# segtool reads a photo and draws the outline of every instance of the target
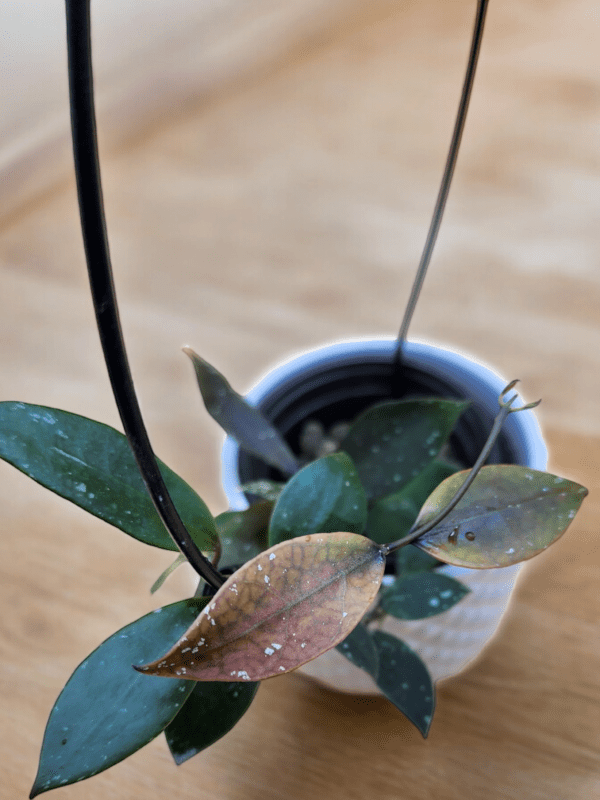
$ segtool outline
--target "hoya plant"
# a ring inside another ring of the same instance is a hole
[[[306,419],[303,452],[293,452],[278,430],[236,392],[217,370],[188,348],[206,409],[243,448],[277,470],[280,479],[255,481],[242,487],[251,503],[245,511],[227,511],[214,517],[195,491],[155,456],[142,420],[122,338],[106,235],[96,141],[91,61],[89,0],[66,0],[73,141],[83,236],[98,327],[111,383],[125,432],[65,411],[16,402],[0,402],[0,457],[44,486],[146,545],[180,552],[175,562],[152,586],[155,591],[176,565],[187,560],[199,576],[195,595],[156,610],[116,632],[82,662],[69,679],[50,714],[31,796],[91,777],[129,756],[163,732],[176,764],[182,763],[226,734],[247,711],[261,681],[287,673],[334,648],[373,679],[380,691],[426,736],[434,713],[435,689],[425,664],[405,643],[381,629],[384,618],[421,619],[443,613],[461,601],[468,589],[438,569],[444,563],[477,569],[501,568],[536,556],[559,538],[575,515],[587,491],[574,482],[520,465],[485,464],[508,414],[525,412],[536,404],[515,406],[514,381],[500,394],[498,412],[486,442],[472,467],[457,462],[448,446],[453,429],[468,403],[446,398],[396,397],[367,409],[336,430],[326,442],[316,440]],[[470,57],[450,152],[427,241],[398,340],[395,374],[402,375],[402,347],[440,224],[456,159],[475,71],[487,3],[479,0]]]
[[[159,471],[198,552],[213,555],[194,597],[158,609],[116,632],[77,667],[50,713],[32,795],[95,775],[131,754],[163,732],[176,763],[181,763],[222,737],[247,711],[261,681],[293,670],[333,648],[370,675],[382,693],[426,736],[434,713],[435,689],[425,663],[403,641],[380,629],[386,615],[409,620],[435,616],[458,604],[469,589],[436,569],[444,563],[479,569],[504,567],[531,558],[558,539],[570,523],[587,492],[582,486],[557,476],[516,465],[483,465],[507,416],[533,406],[513,407],[516,395],[500,397],[497,419],[473,468],[464,471],[444,454],[452,430],[467,402],[428,398],[384,402],[368,409],[352,422],[335,451],[302,465],[270,423],[242,399],[216,371],[194,354],[194,364],[210,411],[242,445],[291,476],[286,482],[258,481],[242,487],[255,500],[245,511],[228,511],[214,517],[194,490],[160,461]],[[148,495],[126,437],[111,427],[65,411],[20,403],[0,402],[0,456],[41,484],[148,546],[177,550]],[[186,560],[182,554],[152,588],[157,589],[175,565]],[[382,585],[387,565],[390,579]]]

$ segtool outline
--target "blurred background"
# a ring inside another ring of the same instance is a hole
[[[126,340],[151,439],[159,455],[194,486],[216,514],[226,508],[218,474],[219,430],[202,409],[182,346],[187,343],[221,370],[241,392],[271,366],[305,348],[340,339],[396,333],[425,237],[451,133],[476,9],[472,0],[202,0],[103,1],[93,5],[98,120],[109,235]],[[492,2],[462,151],[433,263],[409,335],[469,352],[509,378],[520,377],[526,399],[544,398],[539,411],[555,471],[596,488],[600,450],[600,241],[600,5],[590,0],[499,0]],[[369,774],[365,764],[397,758],[416,797],[590,798],[598,787],[599,689],[590,667],[600,659],[597,646],[598,508],[593,491],[573,533],[530,567],[505,635],[486,658],[442,694],[428,749],[374,699],[361,710],[291,676],[266,684],[242,726],[198,761],[175,771],[161,742],[87,784],[66,788],[62,797],[126,797],[152,773],[154,790],[174,783],[181,797],[209,798],[352,797],[357,785],[396,799],[397,772]],[[88,299],[70,152],[63,8],[59,0],[0,0],[0,397],[61,407],[119,427]],[[6,668],[3,741],[10,800],[29,791],[47,712],[75,664],[112,631],[158,604],[181,598],[191,578],[176,574],[155,599],[146,590],[171,557],[146,549],[39,488],[8,466],[0,465],[1,652]],[[291,775],[285,792],[259,771],[264,758],[252,746],[258,729],[271,750],[270,766],[286,761]],[[493,689],[498,715],[506,702],[506,721],[483,735],[481,718],[464,715],[464,703],[488,704]],[[340,779],[331,784],[317,749],[303,751],[312,777],[308,782],[296,746],[310,732]],[[506,737],[521,742],[512,773],[501,767]],[[557,614],[574,638],[559,648]],[[368,758],[361,761],[364,731],[372,733]],[[212,777],[197,790],[203,763]]]

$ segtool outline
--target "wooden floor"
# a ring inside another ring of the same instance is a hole
[[[521,378],[525,398],[544,398],[538,413],[550,448],[552,470],[591,489],[578,518],[559,544],[526,566],[500,632],[482,657],[464,673],[440,686],[432,731],[427,742],[384,700],[336,695],[294,674],[266,682],[243,722],[211,749],[176,769],[162,738],[99,777],[56,793],[65,798],[126,800],[171,794],[181,800],[350,800],[367,797],[389,800],[585,800],[600,796],[600,504],[598,490],[600,447],[600,12],[584,0],[492,3],[476,88],[455,183],[435,258],[410,336],[445,343],[492,364],[507,378]],[[267,69],[180,109],[123,146],[105,148],[103,162],[108,223],[124,327],[141,402],[156,451],[197,489],[215,513],[226,508],[219,482],[219,431],[200,406],[191,370],[179,347],[189,343],[244,390],[276,361],[324,341],[396,333],[441,174],[468,46],[474,3],[377,2],[287,52]],[[5,464],[0,466],[0,618],[2,799],[26,798],[33,779],[46,718],[59,691],[77,663],[114,630],[156,606],[186,596],[191,576],[175,575],[156,598],[147,589],[172,557],[142,546],[50,494]],[[88,297],[72,180],[7,216],[0,232],[0,398],[57,406],[118,426]]]

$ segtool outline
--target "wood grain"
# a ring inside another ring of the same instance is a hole
[[[597,221],[600,217],[600,75],[598,10],[583,0],[493,3],[464,146],[440,241],[410,335],[450,344],[494,365],[507,378],[520,377],[526,399],[545,398],[538,412],[550,447],[552,469],[591,488],[580,515],[560,542],[525,568],[499,634],[475,665],[440,687],[436,716],[427,742],[385,701],[336,695],[294,674],[264,683],[242,723],[209,750],[176,769],[162,739],[93,780],[61,790],[60,797],[121,800],[173,792],[180,800],[303,800],[371,797],[408,800],[587,800],[600,794],[600,650],[598,636],[600,568],[598,478],[600,458],[600,250]],[[395,333],[427,226],[452,124],[474,8],[470,1],[449,3],[379,2],[287,52],[278,62],[246,82],[192,102],[124,147],[105,147],[103,163],[109,229],[126,338],[151,438],[160,457],[196,487],[215,513],[226,508],[218,476],[219,431],[201,408],[191,368],[178,348],[188,343],[226,374],[241,392],[271,365],[306,347],[341,338]],[[48,712],[74,666],[113,631],[155,606],[185,596],[191,576],[176,574],[154,599],[147,589],[172,556],[147,549],[38,487],[8,466],[1,466],[0,617],[2,798],[27,797]],[[85,278],[72,181],[6,220],[0,238],[2,398],[49,404],[118,425],[98,345]]]

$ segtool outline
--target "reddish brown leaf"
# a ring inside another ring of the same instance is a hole
[[[257,681],[292,670],[332,648],[346,637],[358,623],[377,594],[384,571],[385,560],[378,545],[361,535],[338,532],[305,536],[280,543],[251,560],[229,578],[185,634],[165,656],[139,669],[149,674],[194,680]]]

